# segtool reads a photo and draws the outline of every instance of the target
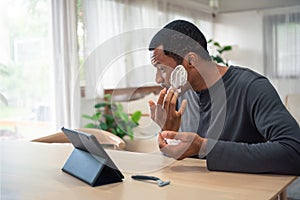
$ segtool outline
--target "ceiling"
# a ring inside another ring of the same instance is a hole
[[[293,6],[300,6],[300,0],[188,0],[194,3],[202,4],[202,5],[211,7],[213,4],[218,5],[216,9],[217,12],[220,13],[239,12],[242,11],[257,10],[262,9],[275,8]]]

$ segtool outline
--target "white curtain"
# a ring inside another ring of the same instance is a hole
[[[73,128],[78,128],[80,116],[79,112],[80,104],[79,106],[80,98],[79,75],[78,48],[77,39],[77,0],[52,0],[52,19],[53,31],[52,35],[53,39],[53,55],[54,59],[53,63],[54,69],[53,74],[54,96],[55,110],[53,114],[56,120],[56,129],[58,130],[63,126]]]
[[[151,66],[149,57],[149,53],[147,49],[150,41],[154,34],[163,26],[172,20],[177,19],[185,19],[195,23],[204,33],[208,39],[212,36],[212,19],[211,15],[200,11],[196,8],[186,7],[183,2],[182,5],[172,4],[172,1],[162,0],[82,0],[85,35],[85,43],[84,52],[85,58],[84,69],[86,73],[85,77],[86,98],[93,98],[102,94],[103,88],[130,87],[134,87],[144,85],[154,85],[155,70]]]
[[[263,13],[264,15],[263,19],[264,33],[264,61],[265,73],[271,80],[281,95],[282,100],[284,101],[286,95],[294,93],[300,93],[300,87],[299,89],[300,79],[300,11],[300,7],[290,7],[281,9],[267,10]]]
[[[290,12],[286,13],[272,14],[268,14],[264,16],[264,34],[265,60],[266,74],[272,77],[281,78],[300,77],[300,17],[300,7],[298,10],[294,10]]]

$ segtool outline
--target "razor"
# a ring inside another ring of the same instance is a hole
[[[165,186],[170,184],[170,181],[164,181],[159,178],[154,176],[138,175],[135,175],[131,176],[132,179],[142,181],[148,180],[152,181],[156,181],[158,186],[161,187]]]

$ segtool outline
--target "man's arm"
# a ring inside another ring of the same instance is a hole
[[[266,140],[267,142],[255,144],[240,143],[227,141],[217,141],[210,139],[208,139],[206,147],[207,153],[207,166],[209,170],[257,173],[265,173],[288,174],[300,175],[300,130],[299,126],[284,106],[275,90],[268,80],[264,79],[257,79],[249,87],[247,93],[247,101],[248,111],[252,119],[250,123],[254,123],[257,129]]]

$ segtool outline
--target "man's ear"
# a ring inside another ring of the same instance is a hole
[[[193,52],[190,52],[186,54],[184,58],[184,60],[186,60],[188,67],[192,67],[196,66],[196,63],[199,58],[197,54]]]

